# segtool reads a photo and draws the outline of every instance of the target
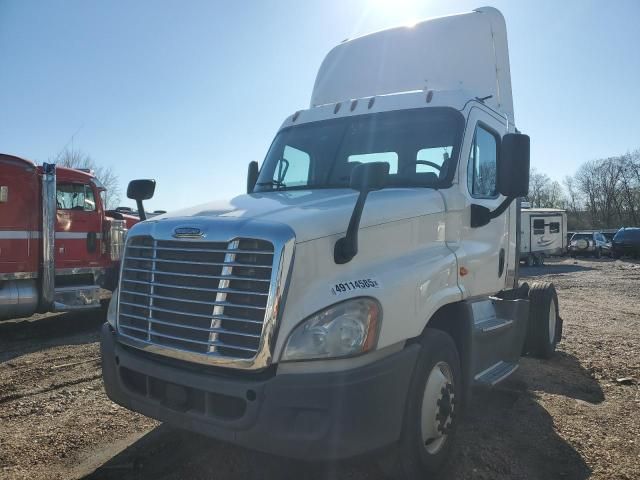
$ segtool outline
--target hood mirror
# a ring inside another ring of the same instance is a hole
[[[143,205],[143,200],[151,199],[154,195],[156,183],[154,179],[139,179],[130,181],[127,190],[127,197],[136,201],[139,217],[142,220],[146,220],[146,214]]]

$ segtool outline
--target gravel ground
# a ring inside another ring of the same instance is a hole
[[[520,369],[497,389],[476,392],[459,433],[458,449],[440,478],[475,479],[639,479],[640,471],[640,264],[624,261],[566,260],[539,267],[521,269],[526,280],[543,279],[553,281],[558,288],[561,314],[565,321],[564,337],[557,355],[547,362],[524,357]],[[112,404],[105,396],[100,379],[98,329],[104,319],[101,313],[54,315],[0,323],[0,479],[42,478],[139,479],[377,479],[383,477],[370,458],[333,465],[303,463],[251,452],[162,425]]]

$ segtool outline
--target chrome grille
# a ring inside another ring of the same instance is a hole
[[[228,242],[158,240],[146,235],[129,238],[126,249],[120,287],[118,329],[121,334],[145,343],[215,357],[242,359],[253,359],[259,350],[269,293],[274,254],[273,244],[267,241],[242,238]]]

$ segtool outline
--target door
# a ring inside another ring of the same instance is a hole
[[[57,204],[56,239],[55,241],[56,269],[63,269],[98,266],[100,259],[101,222],[96,200],[96,193],[92,185],[87,183],[61,182],[57,184],[56,200]]]
[[[496,117],[475,106],[470,111],[465,132],[464,144],[461,151],[460,172],[460,188],[466,199],[466,205],[461,232],[461,251],[457,252],[460,267],[459,282],[466,298],[495,294],[504,288],[508,269],[513,269],[515,250],[515,238],[510,242],[509,220],[514,207],[509,209],[486,225],[475,228],[470,227],[470,213],[472,204],[483,206],[492,210],[496,209],[505,198],[497,192],[497,164],[501,137],[505,130],[504,118]]]

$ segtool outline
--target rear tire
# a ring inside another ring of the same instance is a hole
[[[559,311],[557,295],[554,285],[548,282],[534,282],[529,289],[529,300],[530,302],[528,327],[525,342],[525,350],[531,355],[537,358],[547,359],[553,356],[562,333],[562,320],[559,315]]]
[[[422,348],[418,357],[410,385],[405,409],[402,433],[397,446],[389,456],[381,460],[380,466],[390,478],[412,480],[429,478],[442,468],[451,452],[457,426],[462,389],[462,379],[458,353],[454,342],[450,336],[442,331],[427,329],[420,340]]]
[[[602,255],[601,249],[599,248],[597,248],[594,254],[594,255],[596,259],[600,259]]]
[[[526,259],[526,266],[529,267],[533,267],[535,264],[535,260],[533,256],[532,255],[528,255]]]

